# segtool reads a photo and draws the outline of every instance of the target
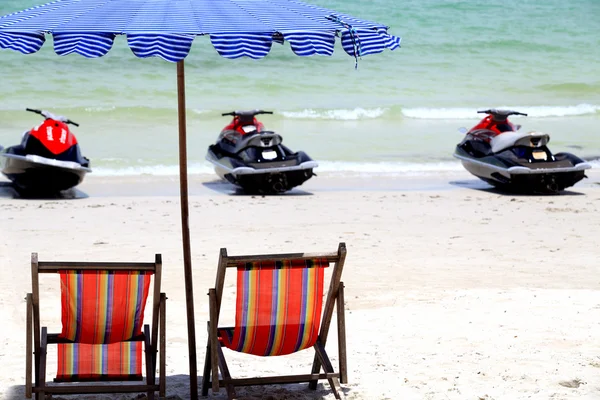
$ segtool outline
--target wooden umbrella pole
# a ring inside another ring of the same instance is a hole
[[[180,194],[184,268],[188,334],[189,356],[190,386],[190,399],[194,400],[198,400],[198,387],[195,326],[192,270],[190,240],[189,219],[188,186],[187,161],[186,122],[185,84],[184,60],[177,62],[178,117],[179,125],[179,152],[180,174]]]

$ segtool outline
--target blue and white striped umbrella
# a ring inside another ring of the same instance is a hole
[[[0,17],[0,48],[11,49],[27,54],[36,52],[44,45],[46,33],[53,34],[56,54],[63,55],[77,53],[90,58],[104,56],[111,48],[116,35],[126,35],[129,46],[137,57],[157,56],[171,62],[181,61],[188,55],[194,39],[198,36],[208,35],[214,47],[221,56],[228,58],[248,57],[258,59],[267,55],[274,41],[279,43],[288,42],[296,55],[303,56],[333,54],[335,37],[340,37],[343,49],[351,56],[358,57],[381,52],[386,48],[393,50],[400,47],[401,38],[387,34],[386,26],[294,0],[58,0],[49,3]]]
[[[183,60],[188,54],[196,36],[208,35],[217,53],[226,58],[249,57],[255,59],[266,57],[273,43],[288,42],[293,52],[299,56],[332,55],[336,38],[340,38],[343,49],[357,61],[359,57],[382,52],[386,48],[393,50],[400,47],[400,38],[389,34],[385,25],[356,18],[346,14],[292,0],[56,0],[49,3],[0,17],[0,48],[15,50],[25,54],[36,53],[43,45],[47,34],[53,35],[55,52],[60,55],[75,53],[91,58],[104,56],[110,50],[117,35],[126,35],[129,47],[137,57],[159,57],[171,62],[177,62],[180,164],[181,210],[190,371],[190,399],[197,399],[197,369],[188,203],[184,73]]]

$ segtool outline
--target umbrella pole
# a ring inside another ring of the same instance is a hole
[[[186,127],[185,79],[184,70],[184,61],[182,60],[177,63],[178,118],[179,126],[179,147],[180,179],[180,194],[183,248],[185,285],[187,316],[189,354],[190,388],[190,399],[194,400],[198,400],[198,389],[195,328],[192,273],[189,221],[187,158]]]

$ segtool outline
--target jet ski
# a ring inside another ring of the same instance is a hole
[[[86,173],[91,172],[89,160],[81,155],[80,149],[76,138],[70,130],[68,125],[80,126],[66,117],[54,115],[47,111],[26,108],[26,110],[40,115],[44,117],[43,123],[23,133],[21,144],[0,149],[0,170],[13,184],[18,191],[34,194],[55,194],[61,191],[69,189],[81,183]]]
[[[591,165],[575,155],[566,152],[553,154],[547,146],[551,136],[541,132],[524,132],[519,130],[521,126],[512,123],[507,118],[512,115],[528,116],[524,113],[510,110],[489,109],[477,112],[487,114],[481,121],[467,132],[464,138],[456,147],[454,156],[460,160],[467,171],[484,181],[501,189],[515,192],[539,194],[555,194],[575,184],[586,177],[585,170],[591,168]],[[463,133],[467,130],[463,128]]]
[[[255,117],[261,114],[274,114],[270,111],[254,110],[251,111],[234,111],[221,114],[225,116],[233,116],[232,120],[221,132],[215,144],[209,146],[206,159],[214,165],[217,175],[242,189],[247,193],[270,194],[282,193],[302,184],[314,175],[313,170],[319,165],[302,151],[294,152],[282,144],[282,136],[272,131],[265,130],[263,123]]]

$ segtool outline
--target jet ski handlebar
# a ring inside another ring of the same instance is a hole
[[[26,108],[26,111],[32,112],[41,115],[45,118],[48,119],[52,119],[63,122],[67,124],[71,124],[75,126],[79,126],[79,124],[73,121],[72,121],[65,117],[61,116],[57,116],[47,111],[34,109]]]
[[[222,113],[222,116],[231,116],[250,117],[254,117],[255,115],[264,114],[273,114],[273,112],[271,111],[257,110],[252,110],[248,111],[234,111],[226,113]]]
[[[508,116],[512,115],[516,115],[527,116],[527,114],[511,110],[486,109],[488,110],[477,111],[477,113],[483,113],[492,115],[495,118],[503,120],[507,118]]]

